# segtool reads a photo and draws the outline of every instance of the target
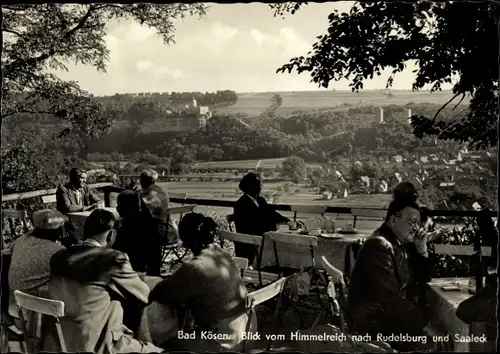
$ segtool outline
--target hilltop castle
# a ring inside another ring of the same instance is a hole
[[[176,104],[169,103],[166,110],[167,114],[164,121],[166,122],[169,130],[176,131],[189,131],[198,129],[206,125],[207,120],[213,116],[208,106],[198,106],[197,100],[193,96],[192,103]]]

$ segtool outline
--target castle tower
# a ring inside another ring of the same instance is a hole
[[[193,107],[197,107],[197,102],[196,98],[193,97]]]
[[[380,123],[384,123],[384,111],[382,107],[379,107],[380,111]]]
[[[411,124],[411,122],[412,110],[410,109],[408,109],[408,123]]]

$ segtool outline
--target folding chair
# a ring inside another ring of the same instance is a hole
[[[163,247],[162,254],[162,259],[163,263],[165,263],[169,255],[173,253],[177,258],[176,263],[184,262],[183,261],[189,251],[188,249],[184,249],[183,255],[179,249],[182,248],[182,243],[180,240],[176,243],[167,245]],[[169,217],[173,215],[180,214],[181,220],[183,213],[193,212],[197,205],[185,205],[187,206],[176,207],[172,207],[168,209]]]
[[[279,327],[281,327],[281,315],[280,317],[282,294],[283,290],[287,282],[288,278],[282,277],[274,282],[260,289],[254,291],[248,294],[246,300],[246,305],[247,309],[251,310],[248,321],[247,332],[249,331],[249,327],[251,323],[251,318],[254,314],[254,308],[258,305],[268,301],[274,297],[278,296],[278,300],[272,316],[271,317],[271,322],[279,321]],[[269,351],[272,344],[272,340],[268,339],[266,346],[266,351]],[[247,350],[247,343],[245,340],[244,352],[248,351]]]
[[[60,322],[60,318],[64,316],[64,303],[61,301],[43,298],[23,293],[18,290],[14,290],[14,297],[17,305],[20,309],[20,318],[22,325],[22,330],[25,338],[28,338],[28,329],[24,314],[25,310],[34,312],[38,314],[36,333],[36,343],[33,348],[28,349],[25,341],[23,346],[25,353],[39,352],[39,351],[43,350],[43,344],[45,337],[45,333],[42,333],[42,314],[54,318],[56,331],[59,344],[59,350],[63,352],[67,352],[66,342],[65,342]]]
[[[259,286],[262,286],[278,279],[278,274],[269,273],[261,271],[261,263],[263,247],[263,237],[259,236],[238,233],[219,230],[218,235],[220,242],[222,248],[224,240],[228,240],[234,242],[239,242],[252,245],[256,247],[257,270],[247,269],[243,272],[243,279],[248,283],[255,284],[257,279],[258,281]]]
[[[329,314],[334,317],[339,317],[340,321],[340,328],[343,333],[347,333],[347,326],[345,321],[343,312],[345,308],[345,299],[347,286],[345,282],[344,275],[341,271],[336,268],[323,256],[321,259],[322,266],[328,275],[332,286],[328,286],[327,293],[328,291],[328,307],[322,310],[322,312],[318,315],[311,328],[313,328],[318,324],[321,319],[326,320]]]
[[[284,234],[277,232],[267,232],[265,235],[269,240],[273,242],[273,246],[274,250],[276,266],[280,271],[280,275],[282,275],[278,254],[277,243],[284,243],[296,245],[309,246],[311,255],[312,267],[315,268],[315,248],[318,244],[318,240],[316,236],[305,235],[295,234]]]
[[[321,279],[321,274],[317,270],[315,264],[316,264],[315,257],[315,249],[318,243],[318,240],[316,236],[293,234],[284,234],[277,232],[269,232],[264,235],[272,242],[274,250],[276,267],[278,271],[279,276],[285,276],[285,270],[280,266],[277,243],[284,243],[296,245],[309,246],[311,258],[312,278]],[[292,297],[288,303],[297,313],[301,325],[302,327],[303,319],[300,311],[295,304],[299,304],[304,308],[312,308],[306,305],[305,299],[311,296],[324,308],[324,302],[321,298],[321,294],[319,284],[315,283],[316,284],[310,284],[310,288],[314,292],[307,294],[298,294],[295,301]]]

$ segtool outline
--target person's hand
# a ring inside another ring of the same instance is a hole
[[[423,254],[427,253],[428,249],[427,248],[427,244],[429,240],[430,233],[428,233],[426,229],[422,228],[418,228],[415,232],[414,241],[417,251],[421,254]]]

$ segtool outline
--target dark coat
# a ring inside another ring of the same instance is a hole
[[[258,196],[256,200],[259,205],[258,207],[248,195],[244,194],[239,198],[234,207],[234,212],[233,217],[237,232],[252,235],[263,236],[265,232],[273,231],[277,230],[277,224],[282,223],[286,223],[290,221],[287,217],[285,217],[270,207],[262,196]]]
[[[169,211],[170,205],[168,193],[159,186],[154,184],[139,191],[142,201],[142,209],[150,215],[151,232],[153,232],[153,238],[156,239],[159,244],[163,246],[167,244],[174,244],[179,241],[179,237],[177,229],[173,224],[173,220],[170,218]]]
[[[397,241],[395,234],[384,224],[366,240],[360,250],[350,277],[348,293],[349,297],[348,323],[353,333],[385,334],[398,333],[407,333],[411,335],[422,335],[422,329],[428,324],[422,309],[416,302],[415,297],[420,294],[422,287],[430,278],[430,260],[412,251],[407,251],[404,246]]]
[[[61,319],[63,332],[69,352],[93,352],[97,354],[110,354],[130,352],[149,353],[163,351],[149,343],[139,342],[133,338],[133,332],[123,324],[124,311],[120,301],[133,301],[144,306],[148,303],[149,287],[138,276],[131,267],[126,254],[112,249],[99,247],[86,242],[58,252],[51,258],[51,278],[49,284],[49,297],[58,300],[65,302],[65,316]]]
[[[96,203],[100,201],[99,197],[90,189],[88,185],[84,185],[82,188],[82,195],[83,205],[77,205],[77,201],[75,193],[75,190],[69,182],[68,184],[59,186],[56,192],[57,210],[64,214],[75,212],[83,211],[84,207],[82,206],[89,206]]]

